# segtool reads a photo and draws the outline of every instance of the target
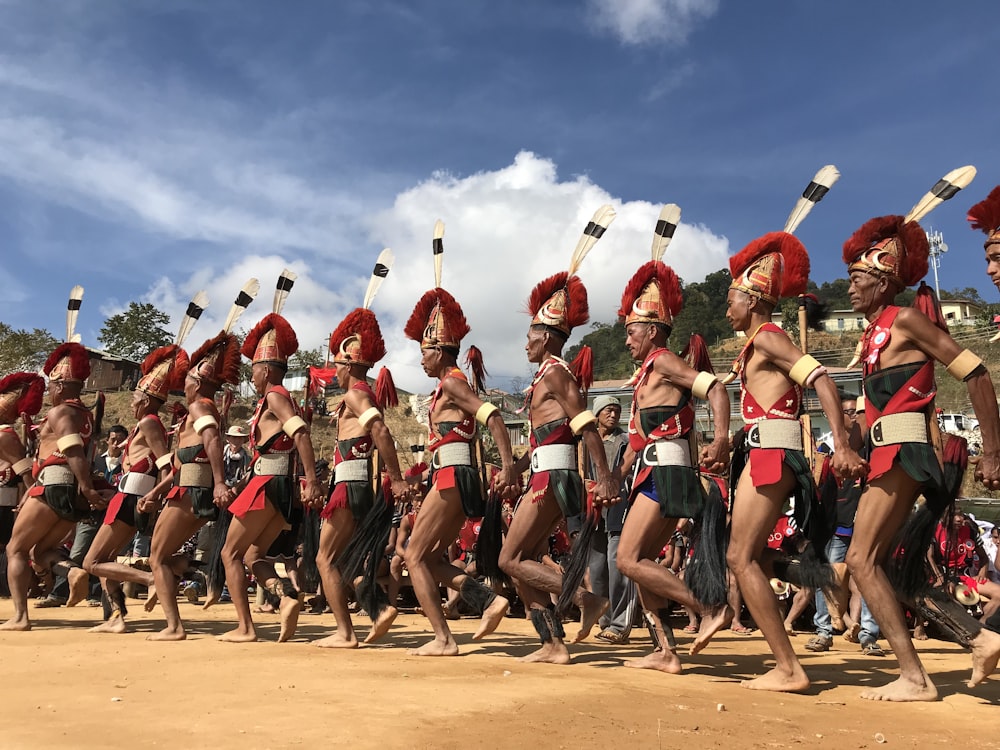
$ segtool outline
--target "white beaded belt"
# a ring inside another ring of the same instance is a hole
[[[642,453],[642,462],[649,466],[691,466],[690,444],[686,437],[679,439],[660,439],[647,445]]]
[[[901,413],[884,415],[876,420],[870,431],[872,444],[877,447],[906,443],[928,443],[928,435],[926,418],[923,413]]]
[[[119,482],[118,490],[124,494],[142,496],[147,494],[156,486],[156,478],[152,475],[136,472],[128,472],[122,476]]]
[[[267,454],[259,456],[254,464],[253,469],[254,474],[258,476],[283,476],[289,474],[289,462],[290,454]]]
[[[752,425],[747,432],[747,444],[752,448],[803,450],[803,443],[801,423],[797,420],[773,419],[765,419]]]
[[[206,488],[214,486],[214,478],[212,469],[209,464],[201,463],[181,463],[179,471],[177,485],[183,487],[197,487]]]
[[[0,488],[0,507],[17,507],[20,497],[20,493],[16,486],[5,486]]]
[[[431,465],[436,469],[452,466],[472,466],[471,451],[471,446],[466,443],[452,443],[440,446],[432,453]]]
[[[40,473],[38,479],[39,483],[44,486],[59,485],[71,485],[75,484],[77,480],[72,470],[68,467],[64,465],[51,465],[43,468]]]
[[[533,472],[540,472],[556,470],[577,470],[576,450],[574,445],[558,444],[556,445],[545,445],[536,447],[531,453],[531,468]]]
[[[343,460],[335,466],[335,484],[338,484],[351,481],[363,481],[367,482],[370,478],[370,472],[369,468],[370,464],[368,459]]]

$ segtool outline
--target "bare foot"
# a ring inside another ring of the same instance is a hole
[[[671,674],[680,674],[684,671],[676,652],[669,650],[658,649],[643,658],[626,660],[623,666],[631,668],[655,670]]]
[[[933,701],[937,699],[937,690],[925,672],[922,684],[913,682],[901,677],[895,681],[880,688],[870,689],[861,693],[861,697],[868,700],[881,701],[907,702],[912,701]]]
[[[237,628],[233,630],[218,636],[216,636],[217,640],[224,642],[237,643],[243,643],[254,642],[258,639],[255,630],[245,631]]]
[[[705,648],[717,632],[729,627],[735,615],[731,607],[724,605],[710,615],[706,615],[702,617],[699,633],[690,646],[690,654],[695,655]]]
[[[358,648],[358,642],[356,638],[352,633],[349,638],[343,637],[339,631],[332,635],[312,642],[312,645],[322,648]]]
[[[219,591],[209,590],[206,599],[202,606],[202,610],[206,610],[220,601],[222,593],[220,589]]]
[[[969,687],[976,686],[985,680],[995,670],[1000,659],[1000,635],[990,630],[984,629],[970,642],[973,661],[973,671],[972,676],[968,683]]]
[[[448,604],[444,604],[442,608],[443,613],[447,620],[460,620],[460,614],[458,611],[457,606],[453,607]]]
[[[282,596],[279,610],[281,619],[281,626],[278,640],[279,644],[285,642],[293,636],[296,630],[298,619],[302,609],[302,602],[297,598]]]
[[[90,628],[88,632],[101,633],[108,633],[121,634],[129,631],[123,618],[116,612],[106,621],[96,626]]]
[[[506,615],[509,609],[510,603],[506,598],[498,595],[494,600],[484,611],[478,628],[473,636],[473,640],[480,640],[495,631]]]
[[[450,635],[446,641],[442,642],[435,638],[435,639],[416,649],[408,649],[407,654],[415,656],[456,656],[460,653],[457,645]]]
[[[396,607],[389,606],[384,609],[378,618],[373,623],[371,630],[365,638],[364,643],[372,643],[384,636],[389,630],[392,624],[398,615],[398,611]]]
[[[146,637],[146,640],[153,641],[178,641],[186,639],[186,634],[182,627],[179,627],[176,631],[168,626],[159,632],[151,634]]]
[[[609,600],[589,592],[584,592],[582,597],[581,614],[581,626],[573,642],[578,643],[586,639],[597,624],[600,618],[610,607]],[[552,663],[568,663],[569,657],[567,652],[565,661],[558,661]]]
[[[158,600],[158,596],[154,587],[149,587],[147,590],[147,597],[144,603],[143,607],[146,612],[152,612],[156,605]]]
[[[89,587],[89,574],[82,568],[71,568],[67,575],[69,594],[66,604],[67,608],[74,606],[87,598]]]
[[[791,674],[774,668],[760,677],[750,680],[741,681],[741,687],[753,690],[763,690],[781,692],[800,692],[806,690],[810,685],[810,680],[798,664]]]
[[[4,623],[0,626],[0,631],[31,631],[31,624],[26,615],[20,617],[15,616]]]
[[[570,663],[570,656],[565,646],[562,642],[557,643],[551,642],[542,645],[540,649],[520,659],[521,662],[528,663],[547,663],[563,665]]]

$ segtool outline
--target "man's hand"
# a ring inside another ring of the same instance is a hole
[[[156,511],[160,504],[158,495],[150,493],[143,496],[137,501],[136,508],[137,511],[143,513],[151,513]]]
[[[393,498],[396,502],[404,502],[409,498],[410,492],[410,488],[405,479],[400,478],[391,480],[391,490]]]
[[[723,474],[730,462],[730,447],[728,437],[724,436],[719,436],[711,443],[702,447],[700,454],[700,464],[703,470],[712,474]]]
[[[620,479],[617,479],[613,474],[609,474],[596,480],[594,500],[596,506],[607,506],[614,505],[621,502],[620,491]]]
[[[94,510],[106,508],[108,504],[109,499],[93,488],[80,489],[80,494],[88,501],[90,508]]]
[[[326,499],[323,496],[324,490],[323,486],[315,478],[311,480],[306,479],[300,498],[303,505],[307,507],[320,507]]]
[[[976,480],[983,484],[987,489],[992,490],[1000,489],[1000,454],[994,453],[988,453],[982,455],[977,463],[974,474]]]
[[[213,494],[213,501],[216,506],[223,509],[229,506],[235,498],[234,491],[223,483],[218,483],[214,485]]]
[[[847,481],[866,478],[870,468],[868,462],[863,459],[850,447],[842,446],[839,450],[835,451],[831,459],[832,469],[836,477],[842,481]]]
[[[522,489],[521,478],[516,469],[515,463],[500,467],[502,469],[497,473],[492,482],[492,489],[504,499],[512,499],[518,497],[521,493]]]

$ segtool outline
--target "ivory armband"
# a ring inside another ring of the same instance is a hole
[[[199,435],[206,429],[210,427],[218,427],[218,423],[213,415],[205,415],[195,420],[193,424],[193,428]]]
[[[856,402],[856,412],[859,413],[865,412],[866,408],[865,396],[862,394],[857,397]]]
[[[299,430],[307,428],[307,424],[303,418],[297,415],[296,415],[283,422],[282,429],[288,437],[293,438]]]
[[[790,379],[799,385],[805,387],[809,385],[820,375],[826,372],[825,368],[813,357],[809,355],[804,355],[793,365],[789,373]]]
[[[699,399],[706,400],[710,389],[718,380],[714,374],[702,371],[697,374],[691,389],[692,395]]]
[[[174,454],[171,452],[161,456],[155,461],[155,465],[158,470],[162,470],[172,464]]]
[[[358,421],[364,430],[369,431],[372,424],[377,420],[381,419],[382,415],[378,408],[373,406],[358,416]]]
[[[572,419],[569,424],[574,435],[578,435],[589,425],[596,423],[597,419],[591,410],[586,410],[581,412]]]
[[[498,407],[491,403],[485,402],[478,409],[475,415],[475,418],[477,422],[485,427],[490,417],[499,411]]]
[[[31,470],[32,466],[32,460],[29,458],[24,458],[12,464],[12,471],[18,476],[22,475]]]
[[[968,349],[965,349],[948,364],[946,369],[949,374],[956,379],[961,381],[965,381],[983,364],[981,359]]]
[[[65,453],[68,449],[78,446],[82,448],[84,445],[84,441],[82,437],[78,432],[58,438],[56,442],[57,448],[60,453]]]

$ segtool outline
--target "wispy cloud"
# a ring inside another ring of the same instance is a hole
[[[625,44],[638,45],[657,43],[683,44],[697,23],[714,15],[719,8],[719,0],[588,0],[588,8],[592,15],[592,21],[597,28],[610,32]]]

